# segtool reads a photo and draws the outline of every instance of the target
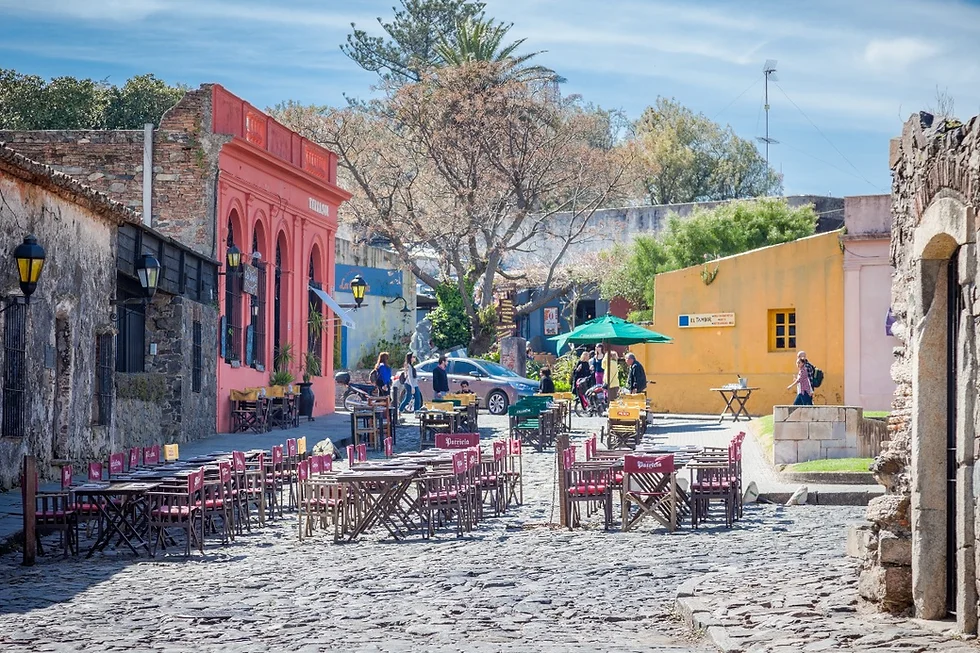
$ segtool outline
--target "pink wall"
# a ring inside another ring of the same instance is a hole
[[[897,339],[885,334],[885,323],[891,299],[892,268],[889,261],[889,243],[891,219],[891,203],[888,195],[845,198],[845,222],[847,232],[843,239],[844,247],[844,319],[845,401],[846,405],[861,406],[866,410],[890,410],[895,387],[890,374],[894,348],[898,343]]]
[[[215,85],[214,130],[236,136],[222,148],[219,159],[217,251],[223,260],[229,220],[232,216],[235,243],[242,252],[243,263],[251,259],[254,233],[257,237],[261,260],[267,264],[265,304],[264,372],[244,365],[236,368],[219,357],[217,432],[230,431],[230,390],[267,385],[273,367],[275,251],[278,239],[284,244],[281,271],[281,317],[280,342],[292,343],[295,360],[293,371],[297,381],[301,380],[301,359],[307,348],[309,262],[314,251],[316,278],[327,291],[333,286],[338,206],[350,196],[332,182],[336,179],[336,157],[265,116],[220,87]],[[334,337],[333,320],[327,319],[327,331],[322,335],[322,374],[312,380],[316,401],[314,416],[334,412],[333,349]],[[249,297],[244,295],[239,308],[239,324],[246,325],[251,321]],[[223,276],[218,299],[222,316],[226,313]]]

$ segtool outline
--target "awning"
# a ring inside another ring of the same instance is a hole
[[[332,310],[341,321],[343,326],[349,328],[355,328],[355,323],[348,313],[327,293],[321,289],[310,286],[309,290],[315,293],[321,300],[325,304]]]

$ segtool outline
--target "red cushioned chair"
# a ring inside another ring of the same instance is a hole
[[[466,452],[460,451],[453,454],[452,465],[452,473],[434,472],[423,475],[419,481],[419,507],[425,526],[425,537],[434,537],[435,527],[455,518],[457,536],[462,536],[464,529],[469,530],[467,518],[468,488],[467,483],[468,473]]]
[[[635,527],[646,517],[651,517],[672,532],[676,530],[678,519],[676,471],[673,454],[669,455],[627,455],[624,459],[621,501],[622,513],[622,531],[628,531]]]
[[[147,493],[149,503],[148,516],[148,527],[152,542],[151,555],[155,556],[158,545],[165,548],[169,539],[168,531],[179,528],[185,532],[186,540],[185,554],[189,556],[193,545],[203,554],[204,539],[201,503],[204,480],[204,470],[202,468],[186,477],[186,487]]]
[[[568,447],[562,454],[562,472],[564,476],[564,500],[566,508],[566,525],[570,530],[581,524],[581,507],[584,503],[587,514],[596,509],[602,509],[604,517],[604,528],[609,529],[612,524],[612,467],[608,464],[588,462],[582,463],[575,463],[575,447]]]
[[[72,479],[72,468],[69,464],[61,468],[61,491],[55,492],[35,492],[35,536],[39,555],[44,555],[41,537],[46,534],[58,532],[60,536],[60,545],[66,557],[70,554],[78,554],[78,516],[70,490]],[[37,479],[34,486],[37,487]]]

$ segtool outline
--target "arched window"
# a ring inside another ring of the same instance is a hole
[[[322,290],[322,283],[318,277],[319,248],[314,245],[309,260],[308,281],[309,291],[308,289],[309,302],[307,350],[310,355],[310,359],[304,361],[304,376],[320,376],[322,372],[323,333],[325,329],[322,300],[313,289]]]
[[[242,278],[238,269],[234,271],[226,267],[225,280],[225,326],[223,335],[224,341],[224,357],[227,362],[241,361],[243,357],[242,320]],[[236,234],[236,223],[240,220],[236,210],[232,210],[229,216],[227,227],[227,247],[235,246]]]
[[[266,264],[261,257],[262,250],[261,223],[257,222],[253,230],[251,249],[251,256],[248,262],[255,270],[257,280],[256,289],[256,294],[252,295],[250,301],[251,327],[251,360],[246,361],[248,365],[255,367],[266,364],[266,278]]]

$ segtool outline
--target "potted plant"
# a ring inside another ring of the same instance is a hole
[[[302,369],[302,376],[304,382],[300,383],[299,411],[300,416],[305,416],[309,421],[313,421],[313,410],[315,402],[315,395],[312,389],[311,379],[316,376],[320,376],[322,372],[321,361],[312,348],[303,354]],[[311,302],[309,311],[308,324],[309,337],[311,344],[320,344],[324,326],[324,319],[322,314]]]
[[[270,377],[270,384],[273,385],[285,386],[291,384],[294,380],[294,376],[290,369],[294,362],[294,356],[291,343],[284,343],[279,346],[274,358],[274,370]]]

